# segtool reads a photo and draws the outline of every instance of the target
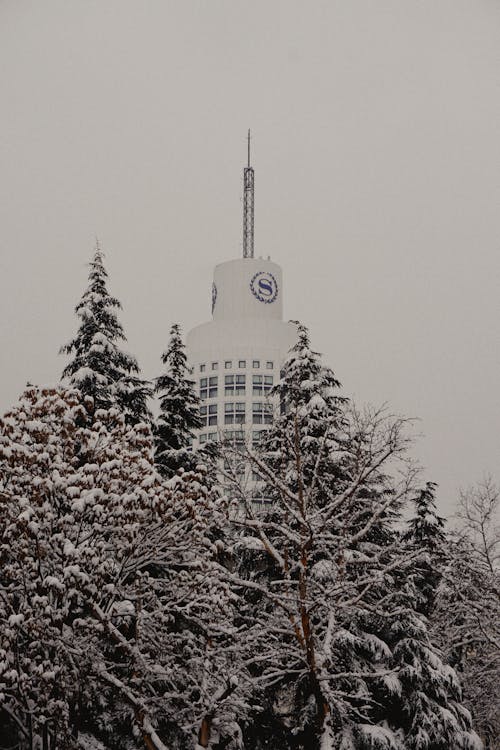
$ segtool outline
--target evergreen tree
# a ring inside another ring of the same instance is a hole
[[[166,477],[173,476],[181,466],[185,471],[196,467],[197,460],[190,448],[193,436],[193,431],[201,427],[200,404],[194,389],[194,383],[191,379],[179,325],[175,323],[171,328],[168,348],[162,356],[162,361],[166,368],[166,372],[156,379],[154,389],[160,400],[160,410],[155,429],[155,463],[161,474]]]
[[[368,617],[379,600],[384,579],[395,564],[398,541],[382,527],[407,494],[406,484],[399,486],[383,472],[386,463],[399,457],[406,445],[400,420],[352,418],[345,402],[338,394],[338,383],[331,370],[323,366],[319,355],[311,350],[307,329],[300,325],[298,341],[283,365],[281,382],[276,389],[282,409],[257,451],[248,451],[248,458],[265,482],[264,496],[273,500],[268,512],[256,515],[242,485],[240,489],[247,516],[234,522],[246,532],[236,546],[241,560],[235,583],[245,603],[238,609],[246,630],[244,649],[259,689],[253,702],[264,707],[246,728],[246,747],[297,749],[369,748],[374,731],[371,684],[387,656],[388,648],[367,626]]]
[[[459,701],[459,691],[453,671],[442,664],[429,642],[425,619],[415,612],[412,572],[418,553],[403,546],[397,528],[402,507],[414,493],[414,471],[407,458],[406,420],[370,410],[361,413],[336,395],[337,380],[310,347],[306,329],[299,326],[299,340],[283,365],[282,380],[276,390],[281,399],[281,411],[258,451],[246,451],[254,467],[265,480],[265,493],[273,502],[267,513],[256,514],[242,486],[240,490],[247,516],[234,522],[246,533],[236,545],[241,561],[233,581],[244,602],[238,610],[245,627],[243,648],[258,689],[253,702],[265,709],[254,714],[245,731],[246,747],[312,750],[471,750],[481,746],[470,728],[470,717]],[[389,469],[402,471],[391,477]]]
[[[436,593],[442,574],[442,568],[445,563],[446,557],[447,538],[444,530],[445,520],[437,514],[435,495],[437,485],[433,482],[427,482],[425,488],[421,489],[417,497],[413,500],[416,512],[407,525],[407,529],[402,538],[409,548],[418,550],[424,554],[415,565],[413,576],[419,601],[416,606],[419,612],[429,617],[433,609]]]
[[[116,311],[122,308],[119,300],[109,294],[106,284],[108,275],[103,263],[103,253],[97,245],[90,267],[89,284],[75,310],[81,324],[75,337],[61,348],[61,353],[73,356],[64,369],[62,377],[68,379],[69,383],[94,399],[95,409],[106,409],[116,405],[123,413],[128,424],[135,424],[142,421],[150,421],[151,415],[148,406],[148,400],[152,394],[150,384],[139,377],[139,369],[136,359],[130,354],[120,349],[117,343],[126,341],[123,329],[117,318]]]

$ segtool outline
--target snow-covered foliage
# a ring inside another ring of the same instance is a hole
[[[463,685],[465,704],[473,716],[475,726],[488,749],[497,750],[500,733],[500,530],[499,524],[500,491],[489,478],[480,484],[462,493],[457,514],[459,524],[449,539],[447,560],[437,592],[435,608],[431,616],[431,630],[433,637],[457,672]]]
[[[155,393],[160,397],[160,412],[155,424],[155,462],[160,473],[166,477],[173,476],[180,467],[187,468],[196,465],[196,458],[190,450],[194,431],[201,426],[200,405],[194,389],[194,382],[190,377],[190,370],[187,364],[185,350],[178,323],[171,327],[169,345],[161,359],[167,371],[155,380]]]
[[[333,748],[429,750],[476,749],[481,745],[470,729],[470,719],[457,700],[459,691],[453,671],[443,664],[429,640],[424,619],[415,612],[413,592],[404,589],[420,553],[403,547],[396,526],[401,508],[415,493],[415,474],[405,455],[409,444],[405,421],[380,412],[359,412],[336,395],[337,380],[310,348],[307,330],[299,325],[299,340],[283,366],[282,380],[276,390],[281,400],[281,412],[258,451],[247,450],[247,456],[266,483],[265,492],[274,501],[267,513],[255,513],[243,486],[233,485],[246,507],[246,518],[237,521],[246,540],[250,533],[260,540],[262,548],[254,548],[246,542],[233,582],[244,602],[239,609],[245,629],[242,647],[256,686],[254,704],[259,705],[245,731],[246,746],[321,750]]]
[[[154,469],[152,436],[146,424],[127,426],[118,409],[94,411],[92,398],[83,399],[78,389],[30,389],[0,423],[0,723],[4,743],[34,750],[57,735],[57,749],[75,748],[80,731],[103,742],[106,747],[118,750],[145,746],[149,749],[211,747],[217,738],[224,738],[225,747],[239,747],[239,729],[234,716],[245,716],[239,681],[241,669],[235,665],[233,613],[235,597],[224,578],[220,560],[225,547],[220,530],[224,520],[224,506],[214,501],[206,489],[203,472],[182,472],[166,483]]]
[[[152,393],[151,385],[139,377],[139,369],[136,359],[130,354],[120,349],[118,343],[126,341],[123,329],[117,318],[116,310],[121,309],[120,301],[109,294],[106,285],[107,273],[103,263],[103,252],[97,247],[92,261],[90,265],[89,284],[75,310],[81,324],[75,337],[61,348],[61,352],[73,357],[63,370],[63,377],[84,394],[92,396],[96,409],[107,409],[113,406],[118,406],[124,414],[127,422],[133,424],[152,419],[147,405]]]
[[[442,574],[447,555],[447,540],[444,528],[444,519],[437,514],[435,495],[437,484],[428,481],[425,486],[413,500],[415,508],[415,514],[409,521],[405,532],[402,536],[402,540],[410,549],[423,553],[413,568],[412,577],[418,599],[415,605],[419,612],[429,617],[433,610],[436,593]]]

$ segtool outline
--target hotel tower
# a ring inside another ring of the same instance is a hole
[[[243,444],[256,445],[262,433],[272,422],[277,400],[268,395],[279,379],[281,365],[289,350],[296,342],[296,326],[283,320],[283,288],[282,269],[269,258],[254,257],[254,171],[250,164],[250,133],[248,147],[248,163],[244,170],[243,257],[223,262],[215,267],[212,288],[212,320],[195,327],[187,334],[187,354],[201,402],[202,428],[197,431],[194,449],[210,441],[225,440],[237,448]],[[247,476],[246,481],[253,487],[256,477]]]

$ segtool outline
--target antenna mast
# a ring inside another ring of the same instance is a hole
[[[244,168],[244,185],[243,208],[243,258],[254,258],[254,171],[250,164],[250,128],[248,131],[248,160],[247,167]]]

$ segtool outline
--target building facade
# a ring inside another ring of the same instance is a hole
[[[244,171],[245,187],[250,184],[250,189],[244,193],[243,241],[244,257],[221,263],[215,267],[212,289],[212,320],[194,328],[187,334],[187,354],[200,399],[203,425],[196,435],[194,449],[212,441],[225,440],[235,447],[255,444],[259,441],[262,430],[268,429],[277,406],[276,401],[268,394],[279,379],[282,362],[297,339],[295,324],[283,321],[283,281],[281,268],[269,259],[255,258],[253,252],[253,170],[249,165]],[[256,480],[248,469],[242,469],[247,484],[253,485]]]

